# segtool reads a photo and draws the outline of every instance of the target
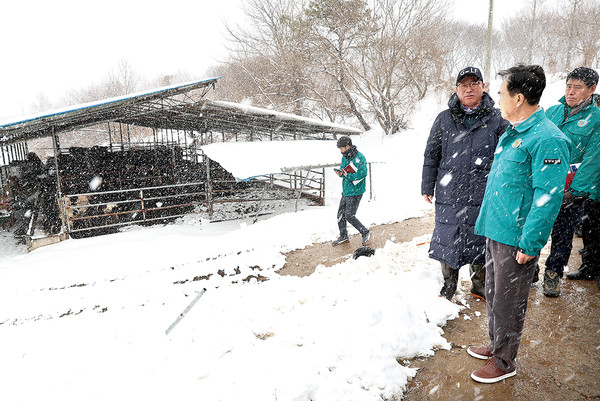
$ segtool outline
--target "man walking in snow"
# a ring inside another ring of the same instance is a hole
[[[543,281],[543,292],[545,296],[556,297],[560,295],[559,281],[563,274],[564,267],[568,262],[571,253],[573,236],[578,217],[583,207],[585,199],[591,195],[600,184],[600,109],[594,105],[593,95],[598,82],[598,74],[594,69],[579,67],[567,74],[565,96],[560,99],[560,104],[550,107],[546,113],[547,117],[573,142],[573,152],[571,156],[571,171],[576,171],[571,183],[565,190],[562,205],[551,234],[551,251],[546,263]],[[582,256],[582,266],[576,271],[567,274],[567,278],[576,280],[587,279],[596,279],[600,277],[600,253],[592,257],[589,247]],[[593,239],[589,238],[590,229],[585,231],[584,243],[593,243]]]
[[[484,198],[475,228],[475,233],[486,237],[486,285],[487,310],[490,342],[487,346],[467,348],[469,355],[479,359],[487,360],[486,364],[472,373],[471,377],[477,382],[492,383],[516,375],[516,358],[526,313],[528,296],[540,251],[546,243],[561,205],[571,152],[571,142],[546,116],[538,104],[546,84],[545,74],[542,67],[519,65],[498,73],[504,78],[501,86],[499,103],[503,117],[511,124],[499,140],[487,183]]]
[[[349,242],[347,227],[347,221],[358,230],[362,237],[362,245],[364,246],[370,241],[372,234],[355,216],[362,197],[366,189],[366,178],[368,171],[367,163],[365,158],[352,143],[351,137],[343,136],[337,140],[337,146],[342,154],[342,158],[340,169],[336,169],[336,174],[342,178],[342,195],[339,206],[337,216],[339,231],[339,237],[331,244],[334,246]]]
[[[472,282],[471,295],[485,299],[484,286],[485,281],[484,254],[485,238],[473,234],[475,221],[479,213],[487,178],[498,140],[509,123],[502,118],[499,110],[493,107],[495,103],[484,89],[483,78],[480,69],[473,67],[467,67],[460,71],[456,80],[456,91],[450,98],[447,109],[438,115],[431,129],[424,156],[421,191],[426,202],[431,203],[435,193],[435,224],[429,252],[430,257],[440,262],[444,279],[440,295],[450,300],[457,289],[459,268],[466,264],[470,265]]]

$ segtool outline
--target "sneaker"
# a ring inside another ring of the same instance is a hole
[[[369,230],[368,232],[362,235],[362,244],[363,246],[370,242],[370,241],[372,238],[372,234]]]
[[[350,242],[348,237],[339,237],[339,238],[335,240],[332,242],[332,246],[336,246],[342,244]]]
[[[481,347],[469,346],[467,349],[467,353],[473,357],[480,359],[485,360],[489,359],[492,355],[492,354],[488,347]]]
[[[566,278],[572,280],[591,280],[600,278],[600,269],[597,269],[595,272],[589,265],[584,264],[577,270],[566,274]]]
[[[497,366],[493,358],[489,358],[484,366],[471,373],[471,378],[476,381],[482,383],[494,383],[516,375],[516,369],[511,372],[505,372],[499,368]]]
[[[552,297],[558,297],[560,294],[560,278],[557,272],[551,271],[545,271],[543,281],[543,292],[545,296]]]

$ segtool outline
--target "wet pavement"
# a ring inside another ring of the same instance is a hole
[[[544,262],[548,252],[546,247],[541,256],[542,273],[538,282],[531,288],[523,336],[518,355],[516,376],[494,384],[479,384],[470,378],[470,374],[485,362],[469,356],[465,349],[470,345],[486,345],[488,341],[486,309],[483,301],[466,296],[469,307],[464,309],[459,318],[449,322],[444,328],[444,336],[453,346],[451,350],[438,350],[434,357],[411,360],[409,365],[420,369],[401,399],[406,401],[429,400],[527,400],[538,401],[559,400],[564,401],[587,400],[600,400],[600,291],[597,280],[589,281],[579,281],[561,280],[561,297],[549,298],[543,295],[541,284]],[[314,244],[304,249],[287,254],[286,265],[279,273],[303,276],[311,274],[318,263],[330,266],[349,257],[354,249],[361,245],[359,235],[352,237],[349,244],[332,247],[330,243]],[[376,248],[382,247],[386,241],[403,242],[433,231],[433,215],[429,215],[422,218],[410,219],[398,223],[373,227],[374,241],[369,246]],[[580,265],[581,259],[578,253],[583,241],[576,237],[569,265],[573,271]],[[462,291],[468,291],[470,283],[461,281]]]
[[[410,366],[420,368],[402,400],[559,400],[563,401],[578,400],[600,400],[600,291],[597,280],[581,281],[561,280],[561,296],[554,298],[544,296],[542,290],[541,280],[531,288],[523,336],[517,359],[517,375],[496,384],[481,384],[472,380],[469,374],[486,362],[468,356],[465,348],[470,345],[485,345],[489,342],[485,302],[466,297],[471,308],[465,308],[459,318],[449,322],[444,328],[445,336],[454,346],[450,351],[440,350],[431,358],[412,361]],[[581,239],[576,239],[572,256],[569,265],[572,271],[580,265],[578,250],[581,246]],[[542,253],[542,263],[548,257]],[[461,284],[468,290],[468,283]]]

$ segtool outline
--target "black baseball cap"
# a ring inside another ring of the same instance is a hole
[[[456,84],[458,84],[460,80],[467,76],[473,76],[477,78],[479,80],[483,82],[483,77],[481,72],[479,68],[473,67],[467,67],[463,69],[459,72],[459,73],[456,80]]]

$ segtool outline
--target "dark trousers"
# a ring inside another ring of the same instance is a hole
[[[486,242],[486,274],[485,285],[490,343],[489,348],[493,355],[495,364],[505,372],[510,372],[516,369],[516,357],[519,346],[527,308],[528,297],[534,272],[539,256],[524,264],[518,264],[516,260],[516,247],[502,244],[488,238]]]
[[[550,254],[546,261],[546,271],[553,271],[558,273],[559,277],[563,277],[564,266],[567,265],[572,249],[573,236],[583,205],[583,200],[579,198],[570,203],[563,204],[555,221],[551,234],[551,245]]]
[[[600,270],[600,202],[597,202],[591,199],[587,199],[584,204],[582,231],[584,250],[582,257],[582,264],[587,266],[593,270],[596,271]]]
[[[362,197],[362,193],[361,195],[349,196],[342,195],[339,206],[337,216],[339,231],[341,237],[348,237],[347,226],[347,222],[356,228],[362,235],[368,232],[368,230],[355,216]]]

